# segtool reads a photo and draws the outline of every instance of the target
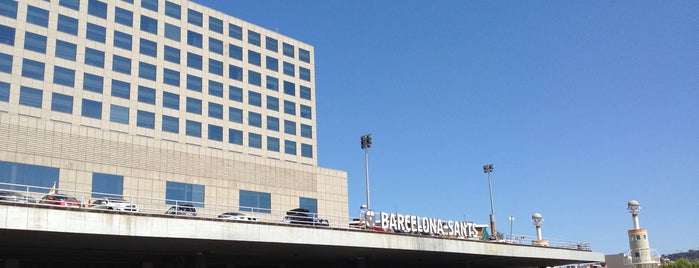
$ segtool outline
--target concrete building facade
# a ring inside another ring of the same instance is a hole
[[[317,159],[317,132],[315,104],[314,50],[312,46],[192,2],[181,0],[72,0],[36,1],[0,1],[0,182],[11,188],[13,184],[65,189],[125,197],[160,199],[163,208],[175,203],[190,202],[205,212],[213,204],[256,214],[306,207],[320,215],[348,215],[347,172],[319,167]]]

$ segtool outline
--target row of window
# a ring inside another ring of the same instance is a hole
[[[19,104],[32,107],[41,108],[43,100],[43,90],[22,86],[20,89]],[[73,114],[74,100],[73,96],[53,92],[51,98],[51,111]],[[102,102],[82,98],[80,116],[102,120]],[[109,109],[111,122],[129,125],[130,121],[130,108],[122,106],[111,104]],[[142,110],[136,110],[136,126],[155,130],[156,113]],[[181,119],[174,116],[162,115],[161,131],[179,134]],[[189,136],[202,138],[202,123],[191,120],[185,120],[184,133]],[[207,124],[207,139],[217,141],[224,141],[224,127],[212,124]],[[228,128],[228,142],[232,144],[244,145],[243,131],[236,129]],[[247,146],[254,148],[263,149],[262,135],[250,132],[247,139]],[[280,152],[280,139],[269,135],[266,139],[266,150]],[[284,153],[297,156],[297,142],[284,139]],[[0,81],[0,101],[9,101],[9,94],[10,84]],[[294,121],[284,120],[284,133],[293,135],[297,134],[297,125]],[[309,144],[301,143],[301,157],[313,158],[313,147]],[[279,118],[267,116],[267,129],[279,131]],[[307,138],[312,138],[312,126],[300,123],[300,136]],[[261,115],[251,112],[249,116],[250,125],[261,127]],[[242,111],[236,108],[231,107],[228,114],[235,120],[242,120]]]
[[[55,183],[59,182],[59,168],[0,161],[0,184],[0,189],[4,189],[44,193]],[[177,204],[188,203],[198,207],[205,207],[205,185],[166,181],[166,204]],[[92,172],[92,198],[98,198],[107,197],[122,198],[124,181],[122,175],[107,174]],[[239,210],[261,213],[271,213],[271,194],[262,192],[239,190]],[[299,197],[299,207],[306,208],[313,213],[317,213],[317,199],[311,198]],[[29,188],[7,184],[29,185]]]

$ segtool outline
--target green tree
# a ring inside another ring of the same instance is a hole
[[[691,261],[688,260],[684,258],[677,259],[679,260],[673,262],[660,265],[660,268],[699,268],[699,260]]]

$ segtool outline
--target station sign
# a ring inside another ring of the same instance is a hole
[[[398,232],[411,233],[438,236],[446,236],[469,239],[478,239],[487,225],[481,225],[468,221],[454,221],[450,220],[446,221],[439,219],[422,217],[410,215],[404,215],[393,213],[388,213],[380,212],[380,227],[385,230],[389,229]]]

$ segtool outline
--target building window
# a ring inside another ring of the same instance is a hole
[[[103,90],[104,79],[100,76],[87,73],[84,73],[83,82],[83,89],[89,91],[98,93],[102,94]]]
[[[242,55],[242,48],[238,46],[230,44],[229,45],[229,56],[230,58],[242,61],[243,56]]]
[[[261,86],[261,74],[257,72],[250,70],[248,70],[248,83],[252,85]]]
[[[113,55],[112,69],[113,71],[129,75],[131,74],[131,60],[128,58],[116,55]]]
[[[270,37],[266,37],[265,40],[265,45],[266,49],[271,51],[276,52],[278,51],[278,41],[275,39]]]
[[[277,138],[268,136],[267,139],[267,150],[270,151],[279,152],[280,150],[280,140]]]
[[[209,51],[216,53],[220,55],[223,55],[223,42],[220,40],[213,38],[210,37],[209,40]]]
[[[96,0],[89,0],[88,3],[88,14],[101,18],[106,19],[107,15],[107,4]]]
[[[165,15],[176,19],[181,19],[181,6],[177,4],[167,1],[165,3]]]
[[[196,47],[201,48],[203,47],[202,34],[200,34],[190,30],[188,30],[187,35],[187,44]]]
[[[194,54],[195,53],[188,52],[187,55],[187,66],[193,68],[200,70],[202,70],[202,56]]]
[[[180,73],[177,71],[166,68],[164,68],[163,73],[164,79],[163,77],[163,82],[166,84],[171,85],[177,87],[179,87],[180,83]]]
[[[97,50],[89,48],[85,48],[85,64],[101,68],[104,68],[104,52]]]
[[[59,168],[46,167],[42,166],[17,163],[0,161],[0,182],[8,184],[29,185],[34,187],[4,185],[0,185],[0,188],[19,191],[27,191],[32,192],[45,193],[55,184],[59,182]]]
[[[223,32],[223,24],[222,20],[213,17],[209,17],[209,30],[213,31],[214,32],[222,34]]]
[[[89,23],[87,24],[86,39],[96,41],[101,43],[105,43],[106,37],[106,28],[95,24]]]
[[[209,73],[221,76],[223,75],[223,62],[213,59],[209,59],[209,70],[208,68]]]
[[[250,50],[248,50],[248,63],[258,66],[261,66],[261,57],[260,53]]]
[[[240,81],[242,81],[242,68],[234,65],[229,65],[229,78],[232,79]]]
[[[242,131],[234,129],[229,129],[229,143],[233,144],[242,145],[243,143],[243,135]]]
[[[82,102],[82,106],[81,115],[85,117],[97,119],[101,119],[102,113],[102,103],[97,101],[93,101],[88,99],[83,99]]]
[[[155,98],[156,90],[153,88],[148,87],[144,86],[140,86],[139,84],[138,89],[138,95],[137,99],[139,103],[140,102],[155,105],[156,101],[156,96]]]
[[[257,92],[252,91],[248,91],[248,102],[249,104],[254,106],[261,107],[261,94]]]
[[[229,36],[236,39],[241,40],[242,40],[242,28],[239,26],[232,24],[229,23]]]
[[[0,101],[5,102],[9,102],[10,88],[10,83],[0,82]]]
[[[201,123],[199,122],[188,120],[186,120],[186,135],[189,136],[201,138]]]
[[[44,78],[44,63],[27,59],[23,59],[22,70],[22,75],[23,77],[32,78],[38,80],[43,80]]]
[[[141,17],[140,30],[146,32],[156,35],[158,34],[158,23],[156,19],[151,18],[144,15],[141,15]]]
[[[199,99],[194,98],[190,97],[186,97],[186,112],[191,113],[202,115],[202,101]]]
[[[5,44],[7,45],[14,46],[15,36],[15,29],[13,28],[2,25],[0,25],[0,44]],[[0,2],[0,3],[4,3],[5,2]]]
[[[306,68],[300,67],[299,68],[299,75],[300,79],[304,80],[305,81],[311,81],[311,77],[310,70]]]
[[[300,89],[299,94],[302,99],[311,100],[311,90],[309,87],[301,86],[300,85]]]
[[[191,9],[188,9],[188,23],[201,27],[202,27],[202,25],[203,17],[201,12],[198,12]]]
[[[110,121],[113,122],[128,125],[129,123],[129,108],[112,104],[110,107]]]
[[[248,35],[248,43],[256,46],[260,46],[260,34],[256,32],[250,30],[249,29],[247,33]]]
[[[284,120],[284,132],[287,134],[296,135],[296,123],[292,121],[288,120]]]
[[[288,81],[284,81],[284,93],[288,95],[295,96],[296,94],[295,88],[295,84],[291,82]]]
[[[278,72],[278,60],[275,58],[268,56],[266,56],[266,66],[265,66],[268,70],[272,70],[273,71]]]
[[[295,76],[295,67],[292,63],[286,62],[284,62],[283,65],[283,73],[286,75],[293,76],[291,77]]]
[[[178,118],[165,115],[163,115],[162,118],[162,130],[166,132],[173,133],[179,133],[179,120]]]
[[[285,140],[285,153],[288,154],[292,155],[296,155],[296,142],[287,140]]]
[[[17,2],[15,1],[0,1],[0,16],[10,17],[8,18],[16,19],[17,9]]]
[[[58,93],[53,92],[55,93],[52,93],[51,110],[54,111],[63,113],[72,114],[73,108],[73,97],[71,96]]]
[[[141,38],[140,41],[140,47],[139,52],[142,54],[154,57],[158,58],[157,57],[157,50],[158,52],[157,43],[152,41],[151,41]]]
[[[300,197],[299,198],[299,207],[302,208],[308,209],[310,213],[316,214],[318,213],[317,204],[317,199],[312,198]]]
[[[59,5],[64,7],[78,11],[79,11],[80,4],[80,0],[60,0],[59,3]]]
[[[205,185],[183,183],[168,181],[166,183],[166,204],[173,205],[182,205],[186,204],[191,205],[197,207],[204,207]]]
[[[33,51],[38,52],[44,54],[46,53],[46,48],[47,38],[44,36],[36,34],[30,32],[26,32],[25,35],[24,45],[24,49]]]
[[[279,131],[279,118],[271,116],[267,116],[267,120],[266,121],[267,125],[267,129],[270,130],[275,131]]]
[[[261,127],[262,125],[261,118],[261,114],[253,112],[248,112],[248,125],[256,127]]]
[[[75,71],[70,69],[65,68],[58,66],[54,66],[53,76],[53,83],[55,84],[67,86],[72,87],[74,86],[75,76]]]
[[[46,10],[39,8],[37,8],[32,6],[28,6],[27,12],[27,16],[26,21],[29,23],[34,24],[39,26],[48,27],[49,12]]]
[[[8,73],[12,73],[12,64],[13,58],[11,55],[5,54],[0,53],[0,72]]]
[[[239,207],[240,211],[243,211],[257,213],[271,213],[271,194],[269,193],[251,191],[243,190],[239,190]]]
[[[266,108],[270,110],[277,111],[279,111],[279,99],[275,97],[271,96],[267,96],[266,99]]]
[[[221,126],[213,125],[209,124],[208,127],[208,138],[209,140],[222,141],[223,137],[222,128]]]
[[[92,189],[91,198],[102,198],[106,197],[118,199],[122,199],[123,189],[123,176],[108,174],[97,173],[93,173],[92,178]]]
[[[231,107],[229,107],[229,121],[243,124],[243,115],[242,110],[237,108]]]
[[[164,58],[165,60],[173,63],[180,64],[180,50],[176,48],[165,45],[164,48]]]
[[[294,52],[294,46],[290,44],[284,43],[283,44],[283,55],[293,58],[295,57]]]
[[[306,144],[301,144],[301,156],[304,157],[309,158],[313,158],[313,150],[312,145]]]
[[[223,119],[223,106],[220,104],[209,102],[208,105],[208,116],[212,118]]]
[[[234,101],[241,102],[243,101],[243,92],[242,88],[237,87],[233,86],[229,86],[229,99]]]
[[[274,91],[278,91],[279,90],[278,83],[278,79],[274,77],[270,76],[266,76],[266,88]]]
[[[155,113],[139,110],[137,112],[137,126],[145,128],[154,129],[155,125]]]
[[[132,36],[123,32],[115,31],[114,34],[114,46],[120,48],[131,51],[132,47]]]
[[[78,20],[74,18],[59,14],[57,24],[57,31],[62,32],[77,36],[78,32]]]
[[[301,104],[299,108],[300,112],[300,116],[303,118],[310,119],[312,119],[312,111],[310,106],[302,105]]]
[[[248,138],[248,145],[249,147],[261,149],[262,147],[262,142],[261,135],[254,133],[249,133]]]
[[[181,37],[180,27],[167,23],[165,23],[165,37],[172,40],[179,42]]]
[[[76,54],[77,46],[74,44],[66,42],[60,40],[56,40],[56,47],[55,56],[58,58],[62,58],[68,60],[75,61],[76,59]]]
[[[305,138],[312,138],[313,133],[312,128],[312,126],[304,124],[301,124],[300,130],[301,132],[301,136]]]
[[[160,0],[141,0],[141,7],[157,12],[158,12],[158,1]]]
[[[192,75],[187,74],[187,83],[186,85],[187,89],[199,92],[203,91],[202,90],[202,79],[203,78]]]
[[[130,85],[129,83],[113,79],[111,85],[111,96],[112,96],[125,99],[130,99]]]
[[[295,104],[294,102],[284,100],[284,112],[287,114],[292,115],[296,115]]]
[[[143,62],[139,62],[139,77],[142,78],[154,81],[156,81],[156,66],[154,65]]]
[[[310,52],[306,50],[299,48],[299,60],[304,61],[302,62],[310,63]]]
[[[174,93],[167,92],[163,92],[163,104],[162,102],[163,107],[172,109],[177,110],[179,110],[179,95]]]
[[[209,80],[208,87],[208,91],[209,95],[220,97],[223,97],[223,85],[222,83],[211,80]]]
[[[115,22],[124,25],[131,27],[133,26],[133,14],[131,11],[117,7],[115,7]]]

